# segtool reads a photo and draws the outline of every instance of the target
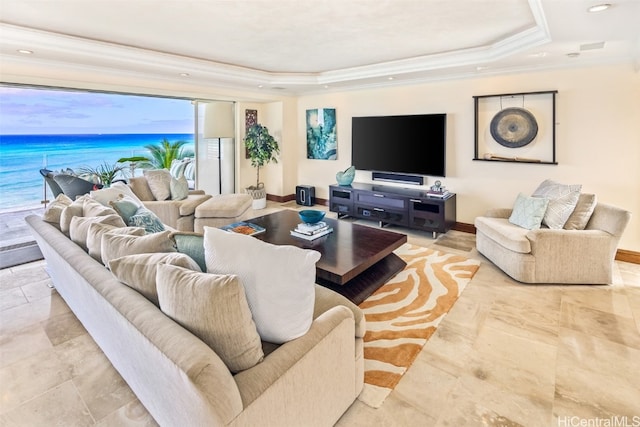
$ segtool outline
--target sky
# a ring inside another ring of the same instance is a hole
[[[194,110],[190,100],[181,100],[141,96],[71,91],[34,89],[0,86],[0,134],[6,135],[31,134],[96,134],[107,133],[116,134],[139,133],[194,133]]]

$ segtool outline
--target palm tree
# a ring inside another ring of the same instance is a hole
[[[157,169],[170,168],[171,164],[174,159],[181,159],[185,157],[192,157],[194,154],[192,150],[184,149],[184,145],[188,142],[180,140],[172,143],[165,138],[160,143],[160,145],[146,145],[145,147],[150,153],[150,157],[148,161],[150,167]]]

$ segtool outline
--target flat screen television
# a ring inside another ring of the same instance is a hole
[[[445,177],[446,155],[446,114],[422,114],[416,115],[358,117],[352,117],[352,164],[359,170]]]

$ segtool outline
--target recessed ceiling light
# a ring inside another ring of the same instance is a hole
[[[593,13],[604,11],[608,9],[613,5],[606,3],[604,4],[600,4],[592,6],[588,8],[588,12]]]
[[[570,58],[575,58],[580,56],[580,53],[578,52],[569,52],[571,53],[567,53],[566,56]]]
[[[490,67],[484,66],[477,66],[476,69],[476,71],[482,71],[487,69]]]
[[[260,89],[262,89],[264,86],[261,84],[260,83],[257,87]]]
[[[188,77],[191,75],[188,73],[180,73],[179,75],[182,77]]]
[[[34,52],[30,50],[24,49],[18,49],[17,52],[23,54],[33,54]]]
[[[391,76],[386,79],[390,80],[394,80],[394,77]]]
[[[540,58],[545,57],[548,55],[548,52],[542,51],[543,52],[538,52],[530,54],[529,56],[532,57]]]
[[[326,89],[327,89],[331,86],[327,85],[322,86]]]

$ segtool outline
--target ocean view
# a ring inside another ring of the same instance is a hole
[[[38,170],[43,169],[58,170],[69,168],[74,169],[82,167],[96,167],[106,162],[111,164],[123,157],[147,155],[148,151],[144,147],[145,145],[158,144],[165,138],[172,142],[180,140],[187,141],[186,148],[193,148],[194,138],[193,134],[101,134],[75,135],[0,135],[0,212],[25,208],[39,207],[43,196],[43,179]],[[48,198],[52,197],[48,191]]]

